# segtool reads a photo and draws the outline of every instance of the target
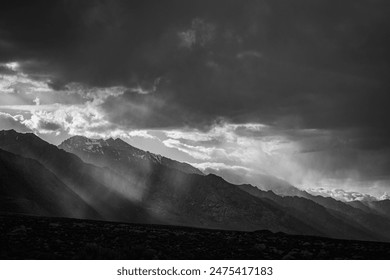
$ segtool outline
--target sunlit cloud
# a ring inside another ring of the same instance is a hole
[[[347,202],[356,201],[374,201],[378,200],[376,197],[358,192],[354,191],[347,191],[339,188],[337,189],[314,188],[308,188],[310,189],[306,189],[306,191],[314,195],[319,195],[327,197],[331,197],[335,199]]]
[[[57,103],[55,104],[50,104],[22,105],[0,105],[0,110],[9,111],[14,111],[24,113],[32,113],[38,111],[53,111],[58,109],[61,105]]]
[[[168,139],[163,141],[164,145],[170,148],[174,148],[185,153],[186,153],[195,159],[205,160],[209,160],[212,159],[212,155],[217,149],[212,147],[194,146],[183,143],[182,144],[179,140],[173,139]],[[224,151],[221,148],[220,151]]]
[[[23,123],[24,119],[23,115],[12,115],[7,113],[1,112],[0,113],[0,128],[3,129],[14,129],[18,131],[23,132],[30,131],[30,129],[26,127]]]
[[[40,100],[37,96],[33,101],[38,107],[40,104]]]
[[[108,97],[112,96],[116,97],[122,95],[128,88],[120,86],[108,87],[89,87],[79,83],[70,83],[65,86],[65,92],[79,95],[83,100],[90,101],[97,105],[101,105]]]
[[[134,130],[124,133],[125,137],[139,137],[143,138],[156,139],[156,137],[150,134],[149,133],[147,130]]]
[[[155,88],[150,89],[152,90],[145,89],[140,86],[136,86],[138,87],[132,88],[131,87],[130,91],[133,92],[140,94],[147,94],[151,93],[155,91]]]
[[[203,132],[198,130],[176,130],[164,131],[167,138],[163,142],[166,146],[177,149],[188,154],[197,160],[202,160],[206,162],[196,163],[199,167],[209,168],[218,167],[217,169],[232,167],[263,172],[277,176],[284,175],[276,173],[281,169],[276,167],[280,159],[280,151],[284,149],[283,154],[284,155],[289,144],[291,154],[296,148],[293,143],[286,144],[287,140],[281,141],[279,136],[273,135],[268,126],[254,123],[242,124],[221,123],[214,126],[208,131]]]
[[[26,94],[30,94],[38,92],[48,92],[53,90],[48,86],[48,81],[40,81],[32,79],[27,75],[22,73],[18,73],[14,75],[4,74],[0,74],[0,93],[3,92],[7,93],[16,92],[22,92]]]
[[[234,165],[228,165],[224,163],[212,162],[204,162],[202,163],[193,163],[192,165],[199,169],[203,171],[206,171],[207,169],[218,170],[216,171],[223,170],[231,170],[235,171],[240,170],[250,171],[252,170],[246,167]]]
[[[13,71],[17,71],[20,66],[18,62],[11,62],[3,64],[5,67]]]
[[[122,87],[89,87],[79,83],[72,83],[65,85],[63,89],[58,92],[49,86],[50,80],[43,81],[32,78],[20,71],[20,66],[17,62],[4,65],[16,73],[0,75],[0,94],[3,93],[2,98],[6,101],[12,99],[11,105],[0,105],[0,111],[7,112],[7,117],[30,130],[40,134],[57,134],[63,132],[69,135],[101,136],[105,137],[114,135],[121,136],[127,136],[131,135],[108,121],[103,111],[100,107],[108,97],[116,97],[123,94],[128,88]],[[153,136],[138,131],[131,134],[150,138]],[[69,104],[69,98],[73,98],[75,104]],[[65,103],[62,103],[62,96]],[[41,101],[44,100],[45,104]]]

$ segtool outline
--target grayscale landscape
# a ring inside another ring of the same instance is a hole
[[[137,1],[74,0],[36,1],[4,1],[0,14],[0,259],[390,259],[390,124],[388,116],[390,25],[386,1],[281,0]]]

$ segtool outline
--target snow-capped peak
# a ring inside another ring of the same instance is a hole
[[[82,150],[91,152],[103,154],[104,153],[102,149],[103,146],[108,146],[108,144],[105,140],[101,139],[92,139],[82,136],[74,136],[64,141],[60,146],[61,147],[76,148],[82,149]]]
[[[105,158],[131,165],[140,161],[143,162],[147,162],[164,165],[171,168],[183,171],[183,172],[203,175],[203,173],[191,165],[168,159],[159,154],[155,154],[136,148],[119,138],[113,139],[114,138],[102,139],[92,139],[82,136],[73,136],[60,144],[58,147],[66,151],[74,153],[87,160],[89,159],[91,154],[98,156],[104,156]]]
[[[386,192],[378,199],[381,200],[390,200],[390,195]]]

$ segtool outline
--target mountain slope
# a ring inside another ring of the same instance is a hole
[[[110,143],[110,139],[103,145],[110,148],[97,152],[88,144],[94,141],[104,144],[104,140],[92,140],[82,137],[83,141],[75,142],[73,136],[70,141],[66,140],[61,146],[74,152],[84,160],[91,163],[110,167],[131,180],[141,181],[146,179],[145,184],[149,186],[148,195],[144,197],[144,202],[156,206],[161,204],[160,209],[172,208],[172,200],[175,204],[174,209],[180,208],[180,213],[191,216],[190,220],[198,220],[201,216],[198,208],[192,209],[190,205],[203,205],[201,201],[192,201],[188,197],[196,197],[207,198],[211,196],[210,190],[216,191],[216,186],[223,184],[228,185],[223,189],[226,193],[228,186],[233,186],[235,193],[239,189],[251,195],[261,199],[263,204],[268,204],[275,209],[287,212],[289,216],[307,224],[316,229],[317,233],[312,233],[339,238],[347,238],[371,240],[388,240],[382,235],[377,233],[364,225],[337,212],[333,208],[329,208],[307,198],[296,197],[308,195],[306,192],[299,190],[283,181],[278,181],[273,178],[265,178],[263,187],[273,188],[275,184],[280,187],[277,189],[290,196],[282,197],[271,192],[262,191],[254,187],[237,186],[229,184],[218,176],[209,175],[201,179],[202,183],[209,181],[212,188],[203,190],[202,185],[192,189],[193,179],[189,180],[190,177],[171,171],[160,164],[148,165],[141,168],[136,155],[128,158],[128,154],[134,154],[133,147],[118,139],[112,140],[117,143]],[[211,213],[218,217],[229,213],[229,207],[223,207],[219,209],[212,209]],[[243,199],[243,194],[230,193],[228,197],[237,196]],[[210,203],[209,208],[220,207],[219,203]],[[228,216],[230,223],[239,217]],[[186,195],[179,198],[177,189]],[[257,218],[252,217],[247,223]],[[379,227],[374,223],[370,223],[374,226]],[[186,221],[180,220],[185,225]],[[139,156],[145,153],[139,152]],[[178,181],[180,186],[176,187]],[[181,219],[177,217],[172,219]],[[199,224],[203,223],[199,220]],[[252,213],[252,210],[247,212]]]
[[[130,165],[132,169],[147,170],[156,165],[160,165],[178,170],[190,174],[195,174],[204,175],[201,171],[186,163],[179,162],[165,157],[141,150],[130,145],[119,138],[115,139],[110,138],[106,140],[100,139],[91,139],[81,136],[74,136],[62,142],[58,147],[68,152],[76,154],[86,162],[94,164],[103,167],[111,166],[117,167],[125,164]]]
[[[123,172],[119,169],[111,170],[107,168],[101,168],[82,162],[78,157],[45,142],[33,134],[20,134],[13,131],[2,131],[0,135],[0,148],[32,158],[44,165],[97,210],[105,220],[114,220],[149,223],[160,223],[201,227],[246,230],[267,229],[292,233],[307,234],[323,234],[300,220],[295,218],[272,202],[254,197],[219,177],[210,175],[189,174],[158,164],[153,164],[149,170],[132,169],[130,165],[125,168],[128,172]]]
[[[92,139],[77,136],[64,141],[59,147],[76,154],[85,161],[96,165],[109,167],[132,181],[142,182],[144,190],[143,204],[157,214],[174,223],[189,225],[188,220],[197,226],[207,226],[207,220],[212,220],[214,226],[232,229],[242,227],[249,229],[255,229],[262,215],[248,219],[248,214],[263,212],[265,209],[244,209],[244,201],[229,205],[233,196],[238,197],[238,201],[252,198],[218,176],[192,176],[186,172],[178,172],[177,163],[182,168],[181,163],[162,157],[157,160],[155,155],[137,149],[119,139],[112,140]],[[268,210],[267,215],[282,212],[270,201],[261,201],[261,204],[272,208],[272,212]],[[307,227],[298,219],[294,219],[296,223],[301,223],[303,228],[308,228],[314,235],[322,233]],[[225,185],[220,193],[216,194],[219,185]],[[227,191],[231,186],[235,192],[230,195]],[[272,226],[271,219],[267,220],[268,227]],[[208,200],[215,200],[207,205]]]
[[[154,155],[139,150],[118,139],[94,140],[83,138],[79,141],[67,141],[68,148],[76,152],[81,158],[47,143],[33,134],[21,134],[14,131],[0,131],[0,148],[38,161],[98,212],[101,218],[105,220],[178,225],[235,230],[260,230],[265,229],[295,234],[314,235],[352,239],[385,240],[390,227],[386,218],[370,214],[340,202],[327,202],[328,206],[324,205],[324,200],[320,198],[307,199],[295,197],[281,197],[269,192],[251,190],[229,183],[222,178],[211,174],[206,176],[198,174],[183,172],[166,164],[162,164],[162,160],[154,159]],[[343,213],[348,207],[354,210],[353,214]],[[379,221],[384,223],[378,227]]]
[[[107,169],[97,167],[85,163],[76,156],[59,149],[55,146],[44,141],[35,135],[30,133],[23,134],[11,130],[0,132],[0,149],[8,151],[12,153],[36,160],[57,176],[60,180],[77,194],[97,211],[104,220],[158,222],[158,220],[149,215],[140,204],[140,191],[124,178],[113,172]]]
[[[302,195],[306,198],[311,200],[322,206],[326,207],[329,211],[333,211],[332,213],[346,222],[352,221],[356,222],[366,229],[371,231],[375,231],[378,235],[382,236],[381,240],[389,240],[390,232],[390,219],[384,216],[373,212],[369,212],[369,213],[362,209],[354,207],[348,204],[338,200],[328,197],[314,196],[306,192],[302,192]]]
[[[0,211],[19,213],[25,213],[39,215],[55,216],[96,219],[100,218],[98,213],[75,193],[62,182],[57,177],[38,162],[34,160],[21,157],[0,149]]]
[[[390,200],[388,199],[384,199],[386,200],[372,201],[361,202],[359,201],[349,202],[348,204],[356,208],[358,208],[365,211],[365,212],[383,216],[390,219]]]
[[[249,185],[240,185],[239,188],[257,197],[267,198],[273,201],[282,207],[285,207],[292,216],[302,218],[314,227],[326,233],[327,236],[331,236],[335,238],[348,238],[370,240],[387,240],[386,238],[372,230],[366,228],[353,220],[346,220],[339,217],[341,215],[336,215],[333,211],[309,199],[295,196],[295,197],[288,196],[284,197],[279,196],[270,191],[265,192],[260,190],[256,187]]]
[[[390,201],[389,199],[385,199],[387,200],[384,200],[368,202],[368,206],[375,211],[380,214],[388,218],[390,218]]]

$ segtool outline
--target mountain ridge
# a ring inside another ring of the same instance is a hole
[[[98,167],[84,162],[76,155],[67,152],[45,142],[35,135],[4,132],[0,132],[0,148],[38,160],[41,164],[45,165],[63,181],[86,200],[107,220],[125,221],[151,223],[161,223],[212,228],[251,230],[268,229],[275,231],[280,231],[303,234],[307,233],[319,235],[323,234],[302,221],[290,216],[287,212],[268,201],[253,197],[249,194],[238,189],[221,178],[196,174],[188,174],[162,165],[140,172],[127,172],[122,174],[114,173],[107,168]],[[117,183],[123,183],[126,191],[137,196],[130,199],[118,190]],[[125,170],[132,170],[128,165]]]
[[[390,228],[389,221],[379,217],[369,216],[373,213],[366,213],[337,201],[332,198],[330,202],[325,198],[317,198],[303,190],[298,189],[286,182],[281,180],[274,180],[270,177],[266,177],[266,189],[272,189],[272,186],[277,185],[276,194],[272,191],[265,191],[259,188],[248,185],[234,185],[238,188],[254,196],[273,203],[278,207],[284,209],[297,219],[302,219],[309,222],[322,232],[337,238],[341,238],[352,237],[356,239],[363,238],[371,240],[380,239],[386,241],[387,237],[376,233],[363,222],[369,223],[374,228],[382,228],[383,231],[389,232]],[[104,163],[108,166],[112,166],[126,176],[133,167],[118,162],[115,158],[109,158],[109,162]],[[89,153],[91,153],[91,149],[79,149],[76,151],[72,150],[85,161],[95,164],[93,158],[89,157]],[[224,178],[211,173],[206,178],[215,178],[216,182],[221,179],[224,180]],[[345,209],[349,210],[353,214],[349,215],[344,214]],[[101,157],[107,158],[107,153],[97,155]],[[147,173],[151,170],[147,168]],[[243,186],[251,186],[249,188]]]
[[[160,164],[188,173],[203,175],[203,172],[189,164],[173,160],[160,155],[144,151],[131,145],[119,138],[113,139],[114,138],[102,139],[93,139],[82,136],[73,136],[63,141],[58,147],[66,151],[80,155],[81,153],[86,152],[90,154],[88,156],[95,157],[89,153],[93,152],[97,154],[103,154],[107,153],[117,157],[117,160],[126,160],[136,161],[143,165],[156,164]],[[98,161],[94,160],[94,163],[101,166],[105,166],[108,164],[103,161]],[[87,161],[90,159],[82,157]],[[120,154],[124,152],[126,154]]]
[[[268,230],[297,234],[323,236],[348,239],[373,240],[390,241],[387,234],[390,230],[390,220],[386,217],[373,214],[329,198],[316,198],[305,192],[300,193],[308,197],[285,197],[279,196],[270,191],[266,192],[250,185],[235,185],[214,174],[204,175],[185,172],[150,158],[150,153],[138,149],[119,139],[89,139],[85,137],[77,137],[67,142],[67,148],[71,153],[50,144],[32,134],[23,134],[12,131],[0,131],[0,148],[9,152],[34,159],[54,173],[59,179],[81,197],[101,215],[103,220],[150,223],[233,230]],[[141,156],[148,156],[146,161]],[[352,214],[344,213],[349,210]]]

